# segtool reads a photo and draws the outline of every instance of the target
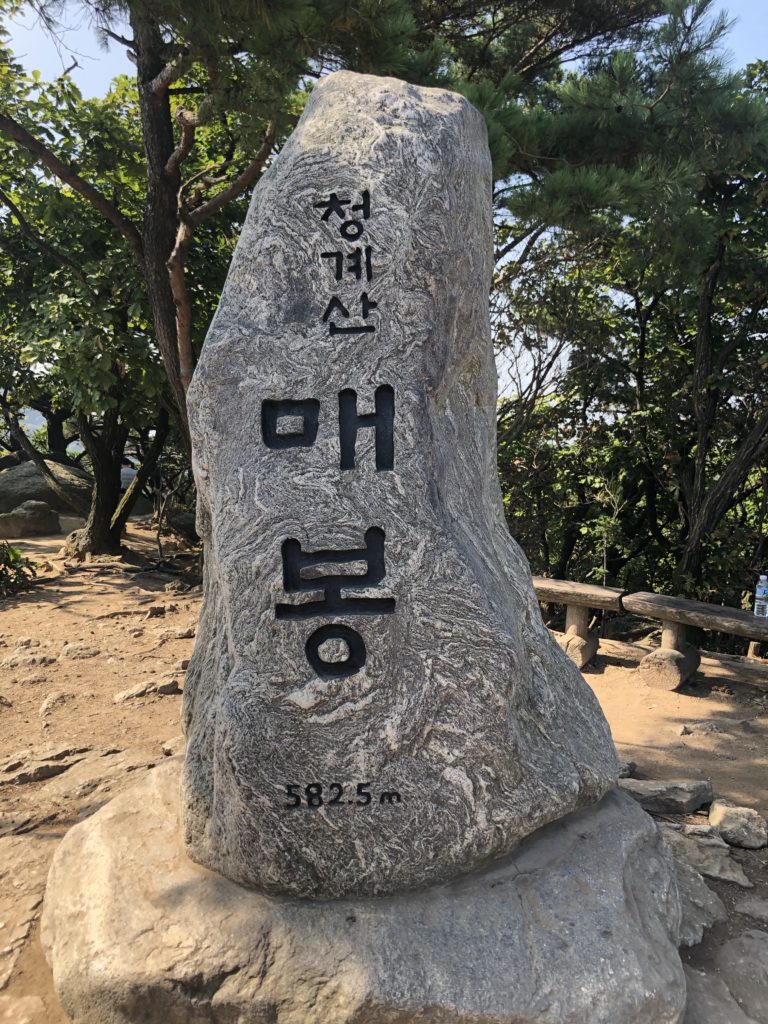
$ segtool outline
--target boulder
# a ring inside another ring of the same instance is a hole
[[[768,932],[753,929],[727,941],[715,953],[715,963],[721,977],[743,1011],[758,1024],[768,1024]]]
[[[35,465],[29,461],[0,471],[0,513],[8,513],[23,503],[31,500],[43,502],[59,513],[77,514],[53,492]],[[74,467],[47,460],[47,466],[65,489],[88,506],[90,502],[93,480],[86,473]]]
[[[483,117],[462,96],[393,79],[338,72],[318,81],[295,131],[257,185],[218,308],[188,394],[198,500],[198,531],[206,543],[204,608],[183,698],[187,753],[183,784],[187,849],[199,863],[268,892],[321,898],[388,893],[451,879],[507,852],[540,826],[600,799],[615,780],[617,767],[610,731],[593,693],[542,623],[528,564],[506,528],[496,468],[496,375],[487,309],[492,263],[491,166]]]
[[[64,1011],[78,1024],[143,1024],[283,1021],[287,1024],[423,1024],[428,1020],[460,1024],[679,1024],[685,1003],[685,985],[676,947],[679,912],[673,865],[664,851],[654,824],[633,801],[615,790],[596,806],[549,825],[523,842],[516,852],[477,873],[428,890],[389,897],[344,899],[328,902],[271,897],[244,888],[191,862],[180,843],[179,759],[173,757],[66,835],[56,852],[49,877],[42,922],[42,940]]]
[[[750,849],[759,849],[768,845],[768,824],[765,818],[754,809],[735,805],[726,799],[717,799],[712,803],[709,813],[709,822],[729,845]]]
[[[684,861],[674,860],[682,913],[679,941],[681,946],[694,946],[701,942],[705,928],[727,919],[727,913],[724,905],[720,899],[706,884],[701,874]]]
[[[0,539],[12,539],[33,536],[42,536],[61,533],[61,527],[58,514],[45,502],[29,500],[24,502],[10,512],[0,514]]]
[[[623,778],[618,782],[621,788],[640,803],[647,812],[659,814],[687,814],[712,801],[713,795],[711,784],[708,780],[676,780],[664,781]]]

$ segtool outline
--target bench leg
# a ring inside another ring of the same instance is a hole
[[[662,636],[660,648],[644,657],[640,663],[639,668],[643,679],[649,686],[672,691],[678,688],[695,673],[700,663],[699,651],[685,639],[685,626],[679,623],[662,622]]]
[[[598,637],[588,629],[589,621],[589,609],[583,606],[569,605],[566,609],[565,633],[557,637],[558,644],[579,669],[583,668],[592,660],[598,649]]]

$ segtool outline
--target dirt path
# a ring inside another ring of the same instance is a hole
[[[47,869],[57,843],[71,825],[96,809],[174,749],[171,740],[179,735],[180,695],[173,692],[118,697],[131,689],[183,687],[183,661],[190,656],[200,601],[199,591],[181,592],[171,576],[127,571],[125,564],[109,559],[74,567],[58,557],[61,537],[23,541],[24,550],[42,566],[40,580],[32,591],[0,606],[0,1024],[66,1024],[38,941],[39,916]],[[681,693],[654,692],[641,682],[632,665],[598,659],[596,668],[585,675],[607,714],[621,758],[636,762],[638,778],[710,778],[716,794],[768,813],[768,693],[703,681]],[[737,855],[758,887],[752,893],[768,897],[765,851]],[[129,535],[132,548],[154,555],[153,535],[132,525]],[[745,892],[730,885],[713,885],[730,906]],[[16,785],[4,781],[24,772],[48,776]],[[713,940],[740,927],[736,919],[714,931]],[[706,963],[707,944],[687,957]]]
[[[747,686],[727,685],[697,676],[694,684],[677,693],[650,689],[630,665],[620,666],[598,656],[596,669],[585,671],[585,678],[595,693],[611,726],[615,744],[621,757],[637,763],[636,777],[666,779],[711,779],[716,794],[768,814],[768,694]],[[684,727],[693,731],[681,736]]]

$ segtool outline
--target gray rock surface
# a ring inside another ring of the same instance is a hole
[[[639,802],[644,809],[652,813],[665,814],[684,814],[689,813],[712,801],[713,795],[711,783],[707,780],[641,780],[628,778],[619,780],[619,784],[622,789]]]
[[[684,861],[674,860],[682,913],[679,940],[679,945],[688,947],[696,945],[701,942],[705,928],[709,928],[716,923],[727,919],[726,908],[720,899],[708,886],[699,872]]]
[[[753,929],[727,941],[716,953],[715,962],[722,978],[743,1011],[760,1024],[768,1024],[768,932]]]
[[[709,822],[729,845],[750,849],[759,849],[768,845],[768,824],[763,816],[754,809],[736,805],[726,799],[718,799],[713,802],[709,812]]]
[[[687,1006],[683,1024],[756,1024],[753,1018],[746,1016],[722,980],[713,975],[686,966],[684,967],[687,989]]]
[[[620,761],[619,762],[618,779],[624,779],[631,778],[633,775],[637,767],[636,763],[632,761]]]
[[[36,467],[30,462],[24,462],[19,465],[0,470],[0,513],[8,513],[23,503],[31,500],[44,502],[56,511],[72,515],[73,509],[61,500],[50,488]],[[54,475],[66,489],[87,503],[91,500],[92,478],[80,470],[48,460],[47,465]]]
[[[70,768],[67,773],[46,783],[39,795],[41,805],[53,808],[66,808],[80,820],[91,814],[147,770],[163,759],[157,752],[148,747],[135,747],[124,751],[111,749],[95,751],[79,763]]]
[[[184,781],[186,841],[191,857],[235,880],[277,893],[319,897],[392,892],[448,879],[507,852],[538,827],[601,798],[618,770],[610,732],[593,694],[543,626],[526,559],[507,533],[497,478],[495,449],[496,379],[488,316],[491,257],[491,169],[483,118],[464,98],[446,91],[423,89],[392,79],[339,72],[319,81],[297,128],[259,183],[189,393],[200,533],[206,543],[205,603],[183,699],[188,745]],[[307,786],[322,786],[323,808],[308,806]],[[295,786],[300,804],[294,808],[286,787]]]
[[[321,902],[270,897],[241,887],[189,861],[179,839],[179,759],[171,759],[67,834],[54,857],[43,913],[42,939],[64,1010],[78,1024],[142,1024],[250,1022],[292,1024],[576,1024],[678,1024],[685,1004],[684,980],[675,945],[679,914],[673,866],[661,846],[656,828],[638,806],[616,790],[595,806],[546,827],[492,868],[425,891],[398,896]]]
[[[734,908],[737,913],[745,915],[763,924],[768,925],[768,899],[751,896],[743,899],[736,903]]]
[[[0,539],[6,539],[57,534],[61,532],[61,528],[58,514],[47,503],[33,500],[27,500],[14,509],[6,513],[0,513]]]
[[[714,879],[733,882],[746,888],[752,888],[753,884],[745,873],[740,864],[731,857],[730,848],[711,826],[682,825],[660,822],[659,825],[666,845],[673,857],[690,865],[703,875]]]

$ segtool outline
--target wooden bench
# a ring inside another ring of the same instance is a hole
[[[686,627],[696,627],[741,636],[754,641],[768,641],[768,619],[759,618],[749,611],[645,592],[623,595],[621,602],[624,610],[633,614],[662,621],[661,647],[644,657],[640,663],[640,669],[649,685],[670,690],[676,689],[694,674],[701,662],[699,651],[686,637]]]
[[[533,582],[539,601],[566,605],[565,632],[555,637],[561,647],[580,669],[587,665],[597,652],[599,641],[597,634],[589,632],[590,610],[622,611],[622,597],[626,592],[620,589],[553,579],[534,577]]]
[[[660,647],[645,655],[638,666],[648,685],[670,690],[676,689],[695,673],[701,661],[699,651],[686,637],[686,627],[696,627],[741,636],[753,641],[768,641],[768,619],[758,618],[748,611],[646,592],[630,593],[620,589],[553,579],[534,577],[533,582],[539,601],[564,605],[566,609],[565,633],[555,635],[556,640],[578,667],[583,668],[594,656],[598,648],[598,637],[589,631],[590,610],[605,610],[630,613],[661,621],[662,633]]]

